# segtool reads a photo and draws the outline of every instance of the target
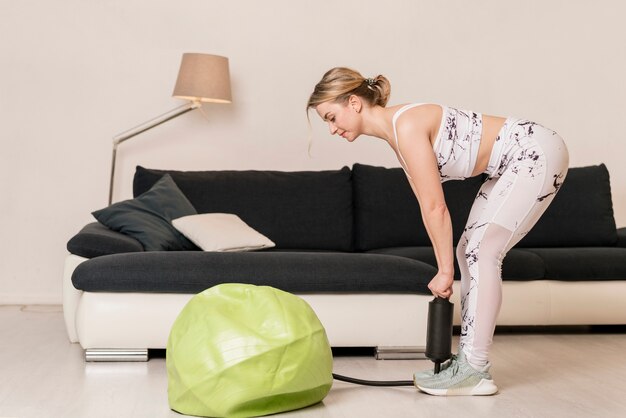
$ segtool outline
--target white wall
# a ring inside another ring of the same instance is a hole
[[[303,107],[314,85],[328,68],[339,65],[355,67],[368,77],[381,73],[391,78],[393,88],[391,104],[415,101],[432,101],[492,114],[520,116],[536,120],[558,131],[569,144],[572,166],[606,163],[611,173],[617,225],[626,226],[626,172],[623,121],[626,110],[624,3],[620,1],[462,1],[289,0],[241,1],[190,0],[179,2],[160,0],[65,0],[59,3],[40,0],[0,1],[0,129],[2,142],[0,172],[0,303],[60,303],[61,277],[66,241],[91,219],[90,212],[106,205],[112,136],[183,103],[170,97],[183,51],[221,54],[230,58],[234,104],[203,106],[207,119],[197,110],[121,145],[115,201],[130,197],[134,165],[176,169],[256,169],[305,170],[334,169],[357,162],[385,166],[399,166],[392,153],[383,142],[364,137],[351,145],[331,137],[313,113],[314,159],[306,155],[308,129]]]

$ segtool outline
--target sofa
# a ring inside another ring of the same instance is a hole
[[[197,213],[234,213],[251,228],[271,240],[275,246],[253,251],[203,251],[193,245],[180,250],[147,250],[139,240],[121,230],[116,231],[98,222],[89,223],[68,241],[63,280],[63,306],[69,341],[82,345],[87,361],[119,361],[148,360],[148,349],[165,349],[172,322],[192,296],[219,283],[234,282],[271,286],[296,294],[308,302],[318,315],[333,347],[375,347],[376,358],[420,358],[425,348],[428,301],[433,299],[426,285],[436,273],[435,256],[421,219],[419,206],[401,169],[356,164],[336,170],[288,172],[272,171],[174,171],[137,167],[133,182],[133,194],[138,200],[168,174]],[[534,228],[507,255],[503,262],[503,301],[498,326],[626,324],[626,228],[615,228],[608,169],[603,165],[571,168],[559,194]],[[455,244],[460,237],[472,203],[485,177],[481,175],[461,181],[450,181],[442,184],[452,219]],[[454,285],[455,325],[460,323],[458,265]]]

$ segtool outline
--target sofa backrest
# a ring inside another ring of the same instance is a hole
[[[560,247],[615,246],[618,240],[612,205],[609,176],[606,166],[602,164],[597,166],[571,168],[557,196],[532,230],[518,243],[516,247]],[[355,164],[353,170],[355,233],[355,249],[363,251],[379,248],[409,246],[427,246],[431,245],[422,221],[418,203],[401,168],[386,168]],[[481,175],[461,181],[450,181],[443,183],[444,193],[453,224],[454,245],[458,242],[466,223],[471,206],[485,177]]]
[[[170,171],[149,169],[138,166],[134,177],[133,192],[135,197],[150,189],[165,173],[169,174],[199,213],[219,212],[236,214],[247,224],[273,241],[278,249],[323,249],[345,251],[352,251],[353,223],[351,170],[347,167],[338,170],[289,172],[271,171]]]
[[[364,251],[381,248],[431,245],[422,221],[419,207],[402,169],[355,164],[352,171],[346,167],[339,170],[290,172],[274,171],[166,171],[137,167],[134,180],[134,196],[147,191],[164,173],[168,172],[199,213],[220,212],[236,214],[252,227],[268,237],[281,249],[320,249],[346,251]],[[615,246],[618,240],[612,206],[609,174],[605,164],[595,166],[571,168],[557,196],[532,230],[518,243],[516,247],[560,247]],[[472,204],[485,177],[478,176],[462,181],[449,181],[442,184],[452,220],[455,245],[462,233]]]
[[[418,203],[402,169],[377,167],[355,163],[353,170],[355,233],[355,249],[362,251],[380,248],[408,246],[431,246],[430,242],[422,220]],[[443,183],[443,187],[447,205],[452,219],[454,242],[458,241],[465,225],[473,201],[482,182],[482,178],[480,176],[461,181],[450,181]]]

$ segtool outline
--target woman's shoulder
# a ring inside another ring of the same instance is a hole
[[[410,103],[412,104],[397,105],[395,110],[393,119],[397,130],[399,131],[419,129],[428,129],[433,125],[438,125],[441,120],[443,109],[445,106],[433,103]]]

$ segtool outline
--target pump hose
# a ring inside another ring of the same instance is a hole
[[[389,386],[387,387],[396,386],[413,386],[414,382],[411,380],[389,381],[375,381],[358,379],[350,377],[340,375],[333,373],[332,375],[334,379],[342,381],[361,385],[374,386]]]

